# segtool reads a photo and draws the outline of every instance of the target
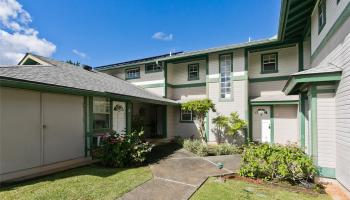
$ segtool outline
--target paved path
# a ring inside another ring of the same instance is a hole
[[[141,185],[119,199],[123,200],[184,200],[190,198],[193,193],[198,189],[209,176],[216,176],[224,174],[229,174],[237,171],[239,167],[240,155],[219,156],[203,157],[199,157],[183,149],[179,149],[165,158],[154,164],[150,165],[151,170],[153,174],[153,179]],[[219,170],[215,164],[219,162],[224,163],[224,169]]]

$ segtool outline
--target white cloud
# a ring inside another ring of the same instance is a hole
[[[77,55],[84,59],[85,58],[87,58],[87,54],[83,52],[81,52],[75,49],[73,49],[72,52]]]
[[[56,46],[52,43],[43,38],[38,37],[39,32],[34,29],[29,27],[29,24],[32,20],[30,15],[27,11],[23,9],[21,4],[20,4],[15,0],[0,0],[0,64],[16,64],[23,57],[26,52],[32,52],[41,55],[46,56],[50,56],[56,51]]]
[[[157,40],[170,41],[173,39],[173,34],[167,34],[163,32],[157,32],[153,34],[152,38]]]

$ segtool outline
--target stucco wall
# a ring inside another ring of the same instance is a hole
[[[282,90],[284,86],[287,81],[283,80],[281,81],[273,81],[255,82],[250,82],[249,85],[249,96],[251,97],[255,97],[269,95],[281,95],[285,94],[282,91]]]
[[[204,60],[195,60],[197,61],[185,62],[178,63],[176,64],[172,63],[168,63],[167,66],[167,72],[168,78],[167,82],[170,84],[175,85],[189,84],[198,83],[203,83],[205,82],[206,72],[206,67],[205,69],[206,61]],[[199,64],[199,80],[188,80],[188,65],[191,64]]]
[[[298,115],[297,110],[298,112],[298,106],[296,105],[275,105],[274,108],[274,142],[277,143],[281,144],[296,143],[300,144],[299,127]]]

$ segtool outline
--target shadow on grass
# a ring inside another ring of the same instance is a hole
[[[175,143],[168,143],[166,144],[158,145],[154,147],[153,148],[151,152],[147,155],[146,160],[146,164],[153,164],[158,162],[161,160],[166,158],[171,155],[178,150],[182,148],[181,146]]]
[[[99,177],[104,178],[115,175],[116,174],[132,168],[107,168],[101,165],[102,164],[95,163],[97,164],[93,164],[63,171],[52,174],[41,176],[34,178],[26,180],[13,182],[8,182],[2,183],[0,188],[0,192],[13,190],[17,188],[18,187],[26,186],[39,183],[42,182],[51,182],[67,178],[74,177],[82,176],[86,175]]]

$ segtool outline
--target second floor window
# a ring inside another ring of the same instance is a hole
[[[318,6],[318,32],[319,34],[322,30],[326,23],[326,0],[320,0]]]
[[[158,72],[162,71],[162,66],[158,64],[154,63],[147,63],[149,64],[145,64],[145,73],[149,73]]]
[[[136,79],[140,78],[140,69],[139,67],[137,68],[128,69],[124,72],[126,73],[125,76],[126,80],[132,79]]]
[[[262,69],[261,73],[277,73],[278,71],[278,54],[276,53],[272,53],[268,54],[262,54],[261,63],[262,61]]]
[[[232,58],[231,54],[226,54],[228,55],[220,55],[219,61],[220,79],[220,98],[223,99],[231,99],[231,80],[232,62]]]
[[[188,67],[188,80],[199,80],[199,64],[197,63],[195,64],[189,64]]]

